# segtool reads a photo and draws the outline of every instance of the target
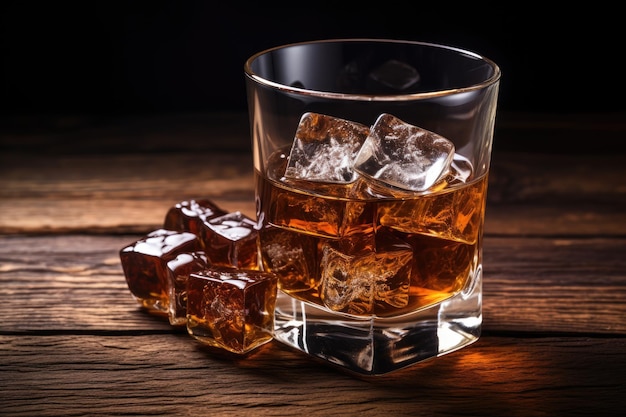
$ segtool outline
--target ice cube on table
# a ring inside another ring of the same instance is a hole
[[[169,208],[164,221],[164,229],[189,232],[199,235],[204,222],[215,217],[227,214],[227,212],[219,207],[213,201],[206,199],[193,199],[180,202]]]
[[[381,114],[376,121],[355,160],[354,170],[367,178],[376,180],[389,186],[411,191],[421,192],[429,189],[448,173],[455,153],[455,148],[453,143],[442,136],[406,122],[390,114]]]
[[[309,112],[302,115],[296,131],[284,176],[288,178],[331,183],[349,183],[354,181],[357,176],[352,168],[354,160],[369,132],[369,127],[359,123],[331,116]]]
[[[256,222],[241,212],[237,211],[206,220],[200,232],[200,239],[203,243],[208,258],[211,264],[220,266],[253,269],[259,269],[259,264],[257,242],[258,231]]]
[[[189,275],[187,286],[187,329],[189,334],[204,344],[238,354],[245,354],[273,339],[274,311],[276,302],[278,277],[273,273],[261,271],[229,268],[218,268],[212,267]]]
[[[156,229],[138,240],[120,250],[119,255],[127,284],[132,295],[141,305],[151,311],[168,314],[170,301],[168,287],[167,263],[181,253],[198,251],[202,250],[201,243],[195,234],[188,232],[181,232],[163,229]]]
[[[197,251],[195,252],[187,252],[181,253],[167,263],[167,270],[168,280],[167,280],[169,299],[169,321],[171,325],[179,326],[186,324],[187,299],[187,284],[188,278],[191,273],[200,271],[206,269],[209,265],[207,257],[204,251]]]

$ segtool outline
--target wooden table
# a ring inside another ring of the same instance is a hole
[[[118,250],[161,225],[167,209],[181,200],[208,197],[229,211],[239,210],[254,217],[253,181],[246,114],[199,114],[127,118],[55,118],[14,122],[2,131],[0,162],[0,416],[146,415],[287,416],[299,415],[364,416],[475,415],[498,416],[617,416],[626,406],[626,157],[616,146],[626,139],[625,115],[557,117],[503,114],[498,121],[488,202],[484,254],[484,331],[478,342],[458,352],[381,377],[358,378],[319,363],[274,341],[244,359],[212,354],[181,329],[173,328],[163,319],[143,312],[129,294],[121,268]],[[569,143],[574,150],[557,149]]]

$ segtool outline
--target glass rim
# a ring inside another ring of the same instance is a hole
[[[334,38],[319,40],[298,42],[285,44],[265,49],[254,54],[247,59],[244,64],[244,72],[246,76],[256,83],[275,89],[294,94],[330,99],[360,101],[402,101],[421,100],[460,94],[483,89],[498,82],[501,76],[501,70],[495,62],[484,56],[466,49],[437,43],[397,39],[377,38]],[[481,82],[462,87],[423,92],[403,94],[366,94],[344,93],[325,91],[296,87],[273,81],[259,75],[252,70],[252,63],[261,56],[279,50],[297,46],[331,43],[358,43],[360,42],[400,44],[424,46],[429,48],[446,50],[469,56],[484,62],[493,69],[493,74]]]

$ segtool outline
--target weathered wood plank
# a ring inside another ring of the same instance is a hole
[[[160,119],[104,121],[29,132],[0,132],[0,414],[13,416],[52,415],[185,415],[189,414],[244,415],[489,415],[526,416],[621,415],[626,403],[626,189],[619,183],[626,173],[626,156],[605,148],[607,143],[622,143],[626,139],[624,117],[576,120],[501,119],[497,128],[485,229],[484,272],[484,334],[475,345],[452,354],[387,376],[371,379],[355,378],[273,342],[244,359],[214,354],[163,318],[141,311],[126,287],[117,251],[161,224],[169,206],[189,198],[211,198],[225,209],[255,216],[251,159],[245,115],[185,115]],[[560,145],[558,149],[540,149],[544,141]],[[572,136],[585,139],[572,148]]]
[[[484,252],[484,329],[488,332],[552,332],[626,335],[626,259],[623,255],[626,239],[580,238],[518,238],[486,237]],[[168,331],[166,320],[142,313],[128,291],[117,251],[141,237],[137,235],[105,236],[85,236],[79,235],[47,236],[0,236],[0,314],[3,318],[0,324],[0,330],[14,332],[83,330],[87,331],[140,330]]]
[[[484,338],[464,350],[385,376],[373,378],[354,377],[310,359],[273,342],[244,359],[223,358],[180,335],[133,335],[129,336],[85,335],[25,336],[0,336],[0,361],[2,372],[0,383],[1,414],[15,416],[186,415],[267,416],[318,415],[409,416],[430,415],[447,416],[470,415],[495,416],[616,415],[626,404],[626,339],[553,338]]]
[[[503,331],[515,329],[526,329],[534,331],[607,333],[626,334],[626,261],[624,257],[626,238],[506,238],[486,237],[484,251],[484,315],[485,329]]]
[[[67,156],[55,158],[32,156],[14,159],[7,155],[0,156],[0,233],[85,232],[100,233],[108,231],[116,232],[139,233],[152,230],[162,223],[168,209],[177,202],[193,198],[211,198],[229,211],[239,210],[251,216],[255,216],[252,165],[250,155],[213,153],[209,154],[161,154],[148,156],[136,155],[88,156]]]
[[[142,233],[156,228],[162,223],[168,209],[179,201],[195,198],[210,198],[227,210],[232,211],[239,210],[250,216],[255,216],[252,167],[249,155],[216,153],[212,154],[161,154],[148,157],[139,155],[91,156],[69,156],[54,158],[32,156],[18,162],[8,157],[0,157],[0,233],[45,233],[84,232],[97,233],[110,232]]]
[[[54,157],[10,154],[0,155],[0,233],[65,233],[69,232],[102,233],[109,231],[119,233],[143,233],[158,227],[169,207],[179,201],[195,198],[210,198],[230,211],[239,210],[254,218],[255,213],[253,173],[250,153],[199,152],[193,154],[65,155]],[[626,191],[616,179],[626,173],[626,155],[563,155],[556,158],[552,155],[513,153],[505,153],[494,156],[488,196],[487,218],[485,228],[487,234],[544,235],[626,235]]]
[[[561,235],[582,236],[623,236],[626,232],[626,188],[620,185],[618,178],[626,178],[626,154],[610,153],[598,155],[575,154],[510,153],[494,153],[489,183],[487,211],[485,229],[487,233],[500,234],[515,234],[531,236]]]

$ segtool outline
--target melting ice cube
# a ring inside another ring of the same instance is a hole
[[[336,247],[335,242],[324,245],[321,263],[321,271],[320,294],[325,306],[332,310],[346,312],[352,314],[376,314],[393,309],[406,307],[408,303],[413,254],[411,247],[405,243],[398,243],[389,241],[382,244],[376,243],[376,251],[345,251]]]
[[[405,122],[389,114],[381,114],[376,121],[355,160],[354,170],[365,176],[382,182],[390,186],[412,191],[424,191],[428,189],[448,173],[455,151],[454,143],[437,134]]]
[[[369,133],[369,127],[358,123],[326,115],[308,112],[303,114],[296,132],[284,177],[311,181],[335,183],[349,183],[354,181],[357,176],[353,169],[353,163],[356,156]]]
[[[451,164],[451,173],[454,179],[460,182],[467,182],[468,178],[472,175],[473,171],[473,167],[471,161],[467,158],[459,154],[455,154],[453,160]]]

